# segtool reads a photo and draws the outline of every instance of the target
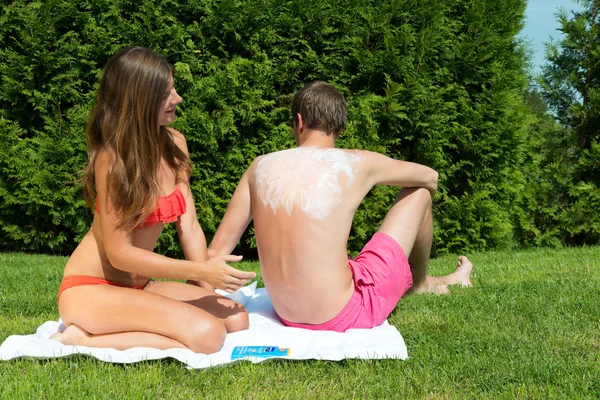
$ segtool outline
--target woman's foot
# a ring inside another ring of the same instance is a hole
[[[56,333],[51,336],[50,339],[58,341],[66,345],[71,345],[86,346],[91,336],[87,332],[77,325],[71,324],[64,330],[66,331]]]

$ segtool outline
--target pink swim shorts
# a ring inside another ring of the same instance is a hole
[[[314,330],[329,330],[341,332],[354,328],[371,328],[384,322],[393,310],[400,299],[412,286],[412,276],[407,257],[398,243],[388,235],[381,232],[377,232],[354,260],[349,259],[349,267],[352,271],[354,283],[354,293],[347,304],[338,315],[329,321],[319,325],[301,324],[288,321],[281,319],[284,325]]]

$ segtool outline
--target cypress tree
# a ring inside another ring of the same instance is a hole
[[[555,227],[559,239],[566,245],[596,244],[600,242],[600,193],[599,189],[600,182],[600,0],[580,0],[584,10],[569,14],[563,9],[558,15],[565,38],[557,43],[551,44],[548,48],[547,55],[548,63],[544,67],[541,81],[543,93],[563,129],[548,139],[548,155],[552,157],[551,164],[552,179],[557,182],[555,199],[557,207],[551,218],[560,227]],[[552,151],[558,147],[562,151]]]
[[[79,187],[71,184],[87,161],[83,144],[85,121],[102,68],[109,56],[128,44],[152,47],[176,66],[175,85],[184,99],[175,127],[186,135],[194,167],[192,185],[199,219],[209,238],[218,226],[237,181],[255,156],[293,146],[289,100],[308,81],[320,79],[334,83],[348,99],[349,125],[338,145],[384,152],[393,157],[427,164],[440,172],[440,189],[435,201],[436,232],[435,251],[439,253],[503,248],[510,245],[516,194],[524,184],[520,167],[527,124],[521,93],[527,82],[523,70],[524,52],[517,36],[522,24],[526,0],[345,0],[308,2],[296,0],[153,1],[63,0],[34,1],[17,0],[1,3],[0,26],[0,249],[62,252],[67,254],[90,225]],[[356,215],[349,243],[350,250],[359,250],[381,221],[398,189],[379,187],[370,194]],[[163,253],[179,253],[174,227],[168,226],[157,247]],[[243,252],[249,251],[253,238],[250,231],[242,240]]]

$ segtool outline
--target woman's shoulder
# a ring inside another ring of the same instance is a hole
[[[175,141],[181,141],[185,142],[185,137],[182,133],[175,129],[170,127],[167,127],[168,132],[169,132]]]
[[[187,145],[185,137],[182,133],[170,127],[167,128],[172,137],[175,144],[182,150],[187,152]]]
[[[104,147],[99,149],[98,149],[94,160],[95,166],[96,169],[101,168],[107,168],[109,164],[111,164],[114,160],[114,151],[111,150]]]

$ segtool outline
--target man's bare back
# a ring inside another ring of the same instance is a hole
[[[272,153],[258,158],[249,169],[249,181],[258,251],[265,284],[280,316],[296,322],[323,323],[334,317],[348,302],[353,290],[352,274],[348,268],[347,243],[353,216],[363,197],[370,189],[366,183],[365,157],[362,152],[312,146],[302,146],[298,148]]]
[[[254,160],[242,178],[231,200],[229,207],[210,247],[211,253],[227,254],[231,252],[249,223],[253,219],[263,280],[277,313],[285,323],[296,323],[319,327],[347,312],[348,307],[357,308],[359,303],[376,309],[382,303],[390,313],[397,301],[414,281],[413,291],[444,293],[448,284],[470,285],[471,264],[464,256],[456,272],[445,277],[431,277],[426,274],[432,235],[431,200],[437,189],[437,172],[426,166],[392,159],[381,154],[367,151],[336,149],[335,141],[345,126],[345,121],[337,128],[323,129],[323,124],[317,124],[318,129],[299,112],[295,116],[294,132],[299,147],[263,155]],[[387,274],[387,264],[392,265],[389,276],[408,276],[398,285],[400,292],[388,299],[362,299],[356,294],[367,289],[357,287],[357,267],[348,260],[347,243],[354,214],[364,197],[377,183],[404,187],[378,231],[378,244],[383,240],[390,250],[383,267],[370,266],[369,262],[359,267],[369,276],[371,268],[383,268],[383,276]],[[313,104],[306,114],[319,106]],[[325,84],[325,90],[331,91],[331,85]],[[341,96],[334,91],[334,101]],[[416,268],[409,270],[408,261]]]

